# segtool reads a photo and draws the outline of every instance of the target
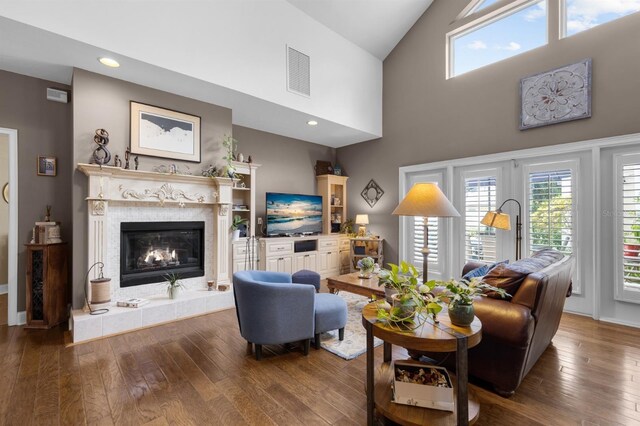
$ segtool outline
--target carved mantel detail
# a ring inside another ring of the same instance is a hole
[[[219,212],[219,216],[226,216],[228,213],[229,206],[226,204],[221,204],[220,207]]]
[[[100,200],[94,200],[92,204],[92,215],[97,216],[103,216],[105,215],[106,205],[106,201]]]
[[[162,205],[167,200],[180,201],[181,205],[185,205],[182,200],[186,200],[201,203],[205,202],[205,197],[199,193],[190,194],[180,189],[174,187],[168,183],[164,183],[159,189],[145,189],[142,193],[132,189],[124,189],[122,185],[120,185],[120,189],[122,192],[122,197],[125,199],[134,198],[138,200],[144,200],[150,198],[157,198]],[[218,193],[213,193],[216,198]]]

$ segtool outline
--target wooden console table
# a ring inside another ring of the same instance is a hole
[[[452,424],[463,425],[473,424],[479,416],[479,403],[473,393],[468,388],[468,367],[467,350],[481,342],[482,324],[476,317],[470,327],[460,327],[452,325],[445,310],[438,315],[439,323],[435,324],[430,317],[421,326],[414,330],[401,331],[377,321],[376,301],[365,306],[362,312],[362,322],[367,332],[367,424],[371,426],[374,422],[374,410],[395,422],[407,425],[419,425],[423,424],[446,425]],[[392,344],[417,351],[436,352],[456,352],[457,378],[454,382],[456,412],[449,412],[398,404],[392,401],[391,383],[393,379],[393,372],[390,365]],[[378,380],[374,376],[374,336],[384,340],[384,363],[378,371]]]

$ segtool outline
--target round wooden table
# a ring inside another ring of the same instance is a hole
[[[432,318],[427,318],[422,325],[415,329],[402,330],[397,327],[391,327],[377,320],[377,302],[372,302],[365,306],[362,312],[362,322],[367,332],[367,425],[374,425],[374,412],[376,408],[384,416],[397,423],[408,425],[432,424],[437,425],[451,424],[464,425],[472,424],[477,420],[479,413],[479,403],[472,392],[468,390],[468,376],[467,349],[477,345],[481,340],[482,325],[477,316],[469,327],[461,327],[452,325],[445,309],[438,316],[439,323],[435,323]],[[449,412],[398,404],[392,401],[391,383],[394,377],[390,367],[392,344],[416,351],[439,352],[455,352],[457,374],[454,383],[454,390],[456,395],[455,412]],[[377,380],[374,376],[374,336],[384,341],[384,363],[378,370]]]

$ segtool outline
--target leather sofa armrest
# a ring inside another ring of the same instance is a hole
[[[483,334],[490,335],[494,338],[515,346],[524,346],[528,345],[532,338],[535,326],[535,321],[529,309],[523,305],[512,303],[508,301],[482,297],[474,302],[474,307],[475,313],[482,323]]]
[[[510,299],[513,304],[518,304],[526,307],[532,311],[537,305],[542,287],[540,282],[547,277],[534,273],[527,276],[517,291]]]
[[[465,264],[463,268],[462,275],[460,276],[463,276],[474,269],[485,265],[486,263],[471,261],[470,261]]]

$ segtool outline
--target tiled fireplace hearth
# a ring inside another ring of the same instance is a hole
[[[207,292],[207,280],[214,280],[219,284],[230,284],[230,210],[232,181],[227,179],[127,170],[115,167],[79,164],[78,169],[88,176],[88,220],[87,227],[88,243],[87,266],[99,261],[105,263],[104,276],[111,278],[111,302],[108,314],[92,315],[82,310],[73,310],[71,327],[74,342],[79,342],[191,316],[233,307],[232,290]],[[169,300],[161,277],[168,271],[182,272],[182,282],[186,288],[177,300]],[[115,301],[134,297],[149,298],[150,303],[139,308],[124,308],[115,306]],[[121,259],[128,252],[131,259]],[[138,267],[140,274],[132,273]]]

